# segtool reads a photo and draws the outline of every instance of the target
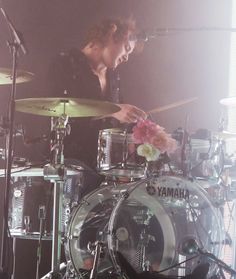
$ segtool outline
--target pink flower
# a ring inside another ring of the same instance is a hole
[[[167,151],[168,140],[166,136],[167,134],[164,132],[160,132],[151,139],[151,143],[154,147],[158,148],[161,152],[163,152]]]
[[[173,153],[177,148],[177,143],[175,139],[173,139],[170,135],[168,138],[168,146],[167,153]]]
[[[149,120],[143,120],[139,122],[138,122],[134,128],[133,129],[133,138],[135,143],[140,144],[150,144],[161,152],[165,152],[170,153],[174,151],[176,149],[177,145],[175,140],[171,138],[171,135],[167,134],[164,130],[164,128],[156,124]]]
[[[175,140],[170,137],[170,135],[169,135],[163,131],[159,133],[154,137],[152,138],[151,143],[154,147],[158,148],[161,152],[165,152],[169,153],[173,152],[176,148],[177,147],[176,142]]]
[[[151,139],[158,133],[161,131],[163,131],[163,128],[149,120],[142,120],[138,122],[134,128],[133,126],[133,138],[136,144],[137,143],[150,143]]]

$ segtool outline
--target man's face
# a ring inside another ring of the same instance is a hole
[[[129,40],[130,34],[128,33],[123,40],[118,42],[114,41],[113,36],[110,37],[107,43],[104,47],[103,52],[103,61],[106,67],[115,69],[117,66],[124,62],[128,61],[129,56],[133,51],[135,46],[135,42]]]

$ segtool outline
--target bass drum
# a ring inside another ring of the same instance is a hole
[[[145,270],[162,271],[167,275],[171,275],[188,274],[200,263],[204,261],[205,257],[198,256],[187,262],[184,267],[176,265],[184,259],[192,257],[198,248],[211,252],[218,258],[221,254],[221,246],[223,234],[221,215],[217,208],[214,208],[208,198],[207,194],[197,183],[178,177],[165,176],[161,177],[153,177],[137,182],[120,185],[116,187],[107,185],[86,196],[84,200],[75,210],[70,222],[65,250],[70,264],[70,271],[87,279],[93,266],[94,254],[91,248],[96,241],[102,242],[104,246],[102,255],[98,263],[98,274],[105,277],[108,272],[119,274],[127,271],[127,266],[131,265],[138,274]],[[214,273],[215,267],[211,265],[210,273]],[[124,267],[124,260],[128,265]]]

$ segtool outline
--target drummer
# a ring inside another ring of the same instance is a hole
[[[126,104],[121,104],[120,79],[117,67],[121,64],[128,61],[129,56],[137,47],[138,43],[133,39],[137,31],[134,20],[128,19],[106,19],[95,25],[88,31],[81,49],[73,49],[68,52],[62,52],[56,56],[51,65],[49,73],[50,93],[55,97],[85,98],[103,101],[108,101],[119,104],[120,111],[99,119],[89,118],[70,118],[71,130],[70,135],[66,136],[64,143],[65,145],[64,153],[66,158],[72,158],[84,163],[87,167],[95,171],[97,163],[97,153],[98,131],[107,128],[118,127],[122,124],[127,123],[134,123],[141,119],[145,119],[147,116],[145,112],[134,105]],[[99,185],[101,181],[101,177],[94,173],[87,178],[86,184]],[[87,185],[84,194],[91,190]]]

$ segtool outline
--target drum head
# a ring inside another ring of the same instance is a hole
[[[210,202],[205,191],[196,183],[177,177],[164,176],[157,178],[152,178],[133,183],[123,184],[116,187],[110,186],[105,186],[86,196],[84,200],[74,212],[70,222],[66,246],[66,253],[72,269],[83,278],[87,277],[93,265],[94,259],[93,245],[98,241],[104,244],[98,264],[98,273],[102,275],[107,272],[113,271],[119,273],[127,269],[119,260],[120,254],[137,273],[147,270],[160,271],[166,270],[163,274],[178,275],[180,267],[171,268],[184,259],[193,257],[195,246],[191,244],[196,242],[199,248],[206,250],[219,257],[221,249],[222,225],[220,215]],[[202,258],[198,257],[186,263],[186,274],[189,274],[200,263]]]
[[[109,224],[109,231],[108,242],[109,250],[113,264],[117,271],[126,269],[119,260],[121,254],[129,266],[130,264],[137,273],[147,270],[162,272],[162,274],[178,276],[183,269],[179,266],[171,267],[190,257],[197,253],[197,248],[213,253],[216,257],[220,257],[221,251],[223,232],[223,228],[221,214],[213,206],[208,198],[207,194],[197,183],[179,177],[163,176],[158,178],[153,178],[140,182],[133,188],[128,190],[125,196],[119,200],[112,213]],[[196,266],[205,261],[205,257],[198,256],[185,264],[185,269],[184,274],[190,274]],[[131,221],[129,223],[132,229],[128,232],[121,224],[121,220],[124,210],[128,212],[124,215]],[[124,240],[131,238],[133,244],[132,248],[126,246]],[[209,272],[213,273],[216,267],[212,265]]]

